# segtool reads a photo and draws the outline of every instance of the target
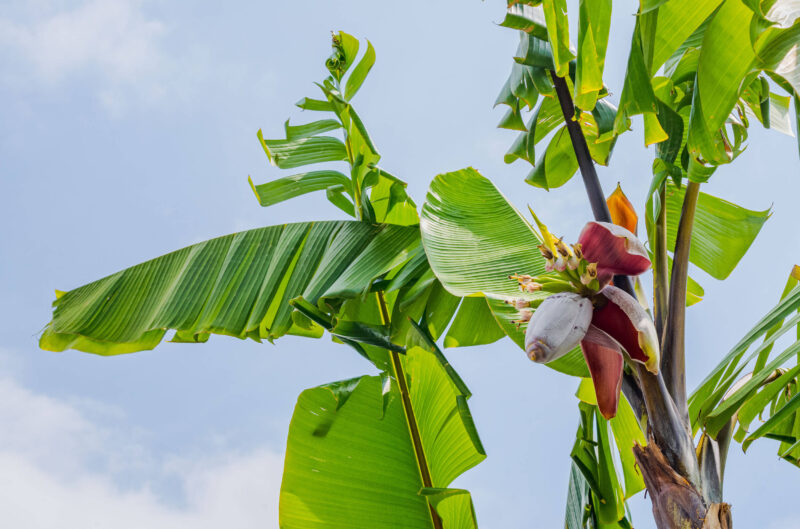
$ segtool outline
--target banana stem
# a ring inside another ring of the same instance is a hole
[[[685,315],[689,257],[692,231],[699,191],[699,183],[690,181],[687,185],[678,228],[676,244],[673,256],[673,265],[671,275],[667,316],[663,332],[662,355],[662,370],[669,391],[679,410],[684,411],[683,421],[689,425],[685,376]]]

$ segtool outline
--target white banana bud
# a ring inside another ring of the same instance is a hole
[[[593,308],[590,300],[572,292],[565,292],[552,295],[545,299],[532,315],[527,327],[525,343],[525,350],[531,360],[540,363],[546,363],[557,359],[577,347],[587,331],[592,319]]]

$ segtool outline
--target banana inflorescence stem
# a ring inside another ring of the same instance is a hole
[[[689,414],[683,398],[682,409],[676,405],[669,392],[661,373],[657,375],[650,374],[644,369],[639,369],[637,375],[638,385],[643,395],[648,417],[648,422],[656,440],[670,464],[696,487],[700,487],[698,465],[693,446],[693,442],[690,431],[685,427],[682,417]],[[551,72],[552,79],[566,125],[576,156],[595,220],[603,222],[611,222],[611,218],[601,186],[581,127],[575,116],[575,108],[566,81]],[[631,280],[626,276],[615,276],[614,281],[616,286],[635,296]],[[623,388],[629,388],[631,383],[623,384]],[[624,395],[628,398],[628,390]]]

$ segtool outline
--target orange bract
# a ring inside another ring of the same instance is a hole
[[[619,183],[614,191],[606,200],[610,212],[611,218],[613,223],[624,227],[633,233],[637,232],[638,217],[633,206],[621,189]]]

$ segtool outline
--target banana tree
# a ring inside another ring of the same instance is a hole
[[[794,268],[777,305],[754,326],[691,394],[685,385],[685,308],[702,300],[703,288],[688,275],[692,265],[721,280],[731,274],[771,213],[752,210],[699,191],[719,165],[730,163],[744,150],[751,122],[791,134],[790,101],[798,117],[800,14],[788,0],[773,3],[682,0],[641,2],[619,100],[615,104],[602,78],[612,15],[610,0],[581,0],[576,47],[571,43],[565,2],[510,2],[502,25],[519,32],[520,42],[496,104],[509,107],[499,126],[519,132],[504,159],[531,163],[528,184],[554,190],[580,172],[593,213],[574,245],[553,235],[554,222],[521,212],[485,177],[471,167],[435,176],[420,212],[406,192],[406,183],[388,171],[352,102],[376,60],[375,49],[344,32],[336,32],[318,97],[303,97],[296,105],[320,118],[301,125],[285,124],[285,139],[257,137],[270,163],[280,169],[318,168],[250,186],[264,207],[317,191],[354,220],[309,222],[265,227],[209,240],[143,263],[56,296],[53,317],[40,338],[41,348],[111,355],[153,349],[168,335],[173,342],[202,343],[215,334],[271,342],[289,334],[319,339],[327,334],[368,360],[379,372],[308,389],[300,395],[290,424],[280,499],[280,526],[285,528],[336,527],[477,528],[470,494],[449,484],[486,457],[468,407],[470,391],[443,354],[442,348],[489,344],[506,337],[534,360],[575,379],[579,426],[571,454],[565,523],[567,529],[633,527],[626,501],[647,489],[658,528],[732,528],[722,489],[727,451],[734,440],[746,448],[760,438],[776,440],[781,458],[800,465],[800,340],[773,355],[775,341],[800,324],[800,268]],[[636,236],[639,216],[620,188],[606,198],[593,164],[609,165],[616,139],[642,114],[645,143],[656,147],[641,239]],[[637,275],[653,273],[652,307]],[[534,148],[548,143],[537,160]]]

